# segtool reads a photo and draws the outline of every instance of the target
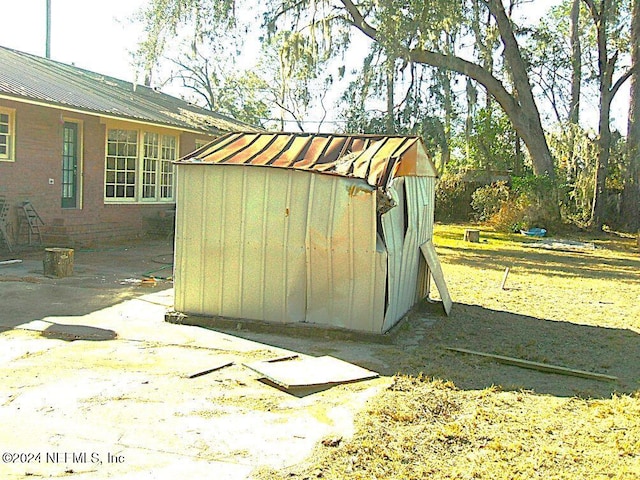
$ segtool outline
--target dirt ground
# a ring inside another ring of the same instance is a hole
[[[464,226],[439,226],[436,231],[437,250],[454,304],[451,315],[446,317],[439,303],[421,302],[392,335],[391,345],[382,345],[308,339],[304,341],[304,348],[313,353],[334,354],[386,375],[402,374],[415,376],[421,374],[452,381],[461,389],[482,389],[498,385],[507,390],[531,390],[538,393],[566,397],[575,396],[609,398],[612,393],[631,393],[640,389],[640,255],[633,239],[605,237],[585,245],[597,247],[574,251],[538,248],[541,241],[484,231],[479,244],[463,242]],[[446,347],[460,348],[556,365],[619,377],[615,382],[552,374],[506,365],[481,357],[450,351]],[[301,339],[240,332],[245,337],[290,348],[300,347]],[[503,290],[502,285],[506,267],[510,269]],[[436,301],[439,293],[432,284],[432,296]]]
[[[129,458],[126,464],[99,468],[86,464],[0,465],[7,478],[72,476],[79,478],[157,478],[161,474],[207,475],[214,467],[221,478],[250,478],[259,471],[300,466],[322,440],[361,438],[366,403],[392,384],[394,374],[441,379],[467,395],[471,404],[497,388],[509,397],[493,398],[497,403],[519,405],[522,391],[532,410],[577,399],[611,399],[612,395],[631,394],[640,390],[640,256],[634,240],[610,236],[587,240],[594,248],[570,251],[541,248],[538,241],[481,230],[481,243],[473,244],[462,241],[465,226],[437,226],[435,242],[454,304],[451,316],[445,317],[434,286],[435,303],[421,302],[395,331],[380,341],[337,338],[327,334],[262,333],[244,328],[215,331],[164,322],[164,313],[172,304],[170,275],[171,247],[169,242],[104,247],[76,252],[76,275],[65,279],[49,279],[40,274],[40,251],[19,252],[25,263],[0,268],[1,333],[0,412],[5,430],[0,441],[5,450],[77,450],[88,444],[103,460],[110,449]],[[330,355],[380,373],[382,379],[335,387],[324,391],[295,396],[259,382],[259,376],[242,367],[243,362],[277,356],[290,352],[313,356]],[[540,372],[502,364],[483,357],[450,351],[446,347],[462,348],[616,376],[616,382]],[[234,366],[187,382],[184,377],[202,365],[217,362],[221,357],[234,359]],[[438,388],[429,386],[421,395],[441,396]],[[150,272],[158,278],[156,284],[141,281]],[[514,415],[514,428],[523,421]],[[506,267],[511,268],[502,289]]]
[[[608,235],[591,238],[572,238],[586,244],[578,250],[571,242],[561,242],[552,249],[542,248],[545,242],[483,230],[479,245],[462,242],[465,226],[439,226],[436,233],[436,245],[455,302],[451,317],[442,316],[439,306],[423,303],[414,310],[400,330],[391,351],[381,351],[378,360],[392,358],[385,373],[397,372],[392,385],[371,400],[357,418],[354,436],[338,443],[320,444],[306,461],[283,470],[263,469],[256,475],[262,479],[379,479],[408,480],[428,478],[436,480],[467,479],[507,480],[541,478],[572,480],[576,478],[634,480],[640,477],[640,260],[635,239]],[[616,376],[616,381],[587,379],[508,366],[483,357],[450,351],[444,347],[463,348]],[[503,288],[506,267],[511,268]]]

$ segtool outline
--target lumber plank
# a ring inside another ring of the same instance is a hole
[[[604,374],[569,368],[567,367],[537,362],[511,357],[470,350],[462,348],[444,347],[448,350],[490,358],[505,364],[546,372],[599,380],[617,381],[618,377]]]

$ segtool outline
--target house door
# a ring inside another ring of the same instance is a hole
[[[62,208],[76,208],[78,204],[78,123],[65,122],[63,129],[63,153],[62,176]]]

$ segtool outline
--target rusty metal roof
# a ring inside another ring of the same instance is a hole
[[[0,97],[32,102],[117,118],[134,120],[177,128],[199,131],[211,134],[218,134],[234,131],[260,131],[248,125],[225,116],[199,107],[151,88],[110,77],[62,63],[0,46]]]
[[[243,132],[226,134],[179,160],[177,164],[213,164],[265,166],[303,170],[362,179],[372,186],[385,186],[391,178],[402,175],[437,176],[436,171],[424,148],[422,140],[416,136],[358,135],[291,133],[262,133]]]

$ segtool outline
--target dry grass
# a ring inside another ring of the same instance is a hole
[[[418,377],[396,377],[392,386],[374,401],[358,423],[356,437],[336,448],[320,446],[313,462],[305,467],[285,472],[263,472],[264,478],[385,479],[579,479],[632,479],[640,477],[640,400],[629,396],[616,396],[609,400],[562,399],[523,392],[503,392],[496,388],[479,391],[463,391],[446,382]]]
[[[580,253],[541,250],[528,247],[529,238],[483,231],[480,245],[462,242],[464,226],[437,226],[435,242],[455,303],[453,316],[419,326],[425,311],[417,310],[399,340],[413,336],[417,327],[428,332],[406,357],[398,356],[398,373],[388,389],[368,403],[366,410],[358,418],[354,438],[319,445],[311,461],[283,471],[261,471],[256,478],[271,479],[580,479],[640,479],[640,300],[640,259],[634,239],[608,235],[590,240],[600,248]],[[473,349],[617,375],[621,381],[611,383],[547,374],[499,365],[488,360],[441,350],[446,345]],[[506,266],[512,268],[504,291],[500,286]]]

